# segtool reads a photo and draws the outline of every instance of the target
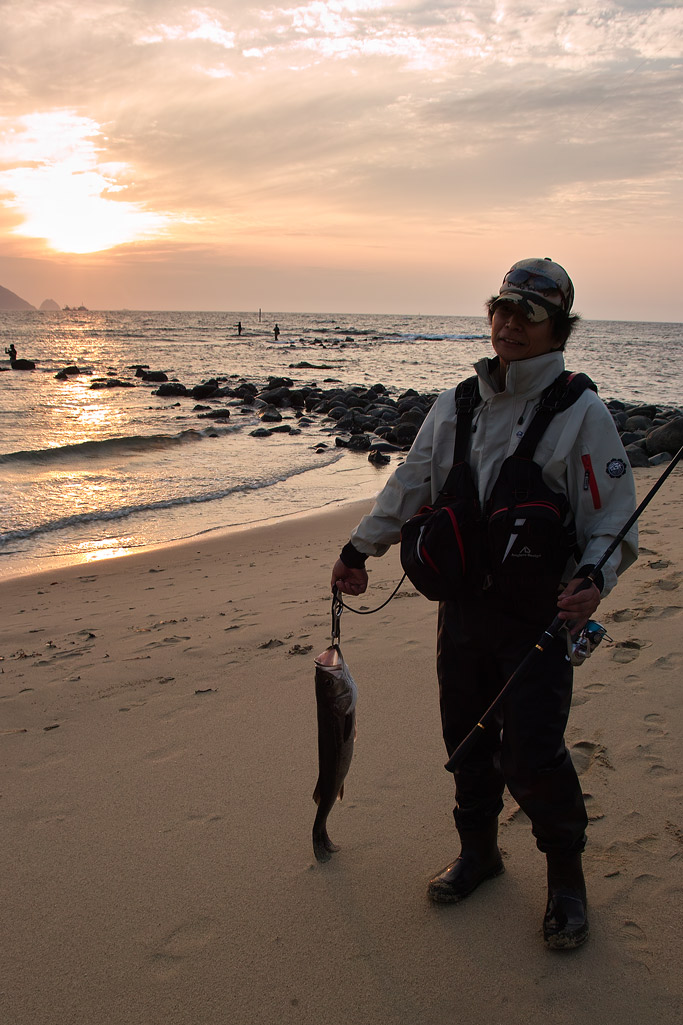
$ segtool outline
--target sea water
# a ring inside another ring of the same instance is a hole
[[[194,398],[163,398],[153,394],[158,386],[135,377],[136,365],[146,365],[189,387],[212,378],[225,378],[228,385],[245,379],[263,387],[271,376],[289,376],[297,387],[314,383],[321,387],[384,384],[394,396],[407,388],[436,393],[468,375],[474,362],[491,351],[486,318],[370,315],[228,313],[37,311],[0,314],[0,354],[13,342],[20,357],[36,361],[34,371],[10,371],[8,361],[0,362],[0,578],[70,562],[83,562],[360,498],[370,500],[397,463],[395,455],[387,469],[375,469],[365,457],[334,446],[335,425],[320,418],[297,433],[255,438],[251,433],[260,423],[257,410],[238,402],[219,402],[231,410],[227,424],[200,418]],[[683,353],[683,325],[676,324],[583,321],[568,344],[567,367],[588,372],[604,397],[679,408],[682,399],[676,371]],[[92,389],[95,379],[117,380],[135,386]],[[54,375],[69,364],[81,372],[60,381]],[[282,410],[286,423],[299,427],[293,410]]]

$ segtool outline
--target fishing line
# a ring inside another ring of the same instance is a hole
[[[366,610],[356,609],[346,604],[341,597],[336,586],[333,589],[333,601],[338,601],[342,608],[354,613],[363,615],[374,614],[382,609],[395,597],[406,578],[406,573],[404,573],[396,587],[392,593],[381,605],[374,609]]]

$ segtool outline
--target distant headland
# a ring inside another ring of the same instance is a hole
[[[8,289],[0,285],[0,311],[34,311],[37,309],[44,312],[60,311],[61,307],[54,299],[45,299],[38,308]],[[82,305],[78,306],[64,306],[64,310],[69,311],[75,310],[80,311],[86,310],[85,306]]]
[[[1,286],[0,287],[0,311],[30,310],[35,310],[34,306],[11,291]]]

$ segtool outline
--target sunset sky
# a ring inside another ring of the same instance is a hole
[[[578,311],[591,318],[683,321],[683,10],[678,3],[605,0],[447,3],[443,0],[313,0],[286,4],[223,0],[206,7],[165,0],[0,0],[0,283],[36,305],[46,298],[98,308],[244,310],[476,314],[515,259],[549,255],[567,267],[576,285]]]

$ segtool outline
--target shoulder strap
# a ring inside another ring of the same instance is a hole
[[[460,479],[456,468],[466,463],[467,447],[474,410],[480,401],[478,379],[475,375],[459,383],[455,391],[456,429],[454,447],[453,465],[440,492],[442,500],[447,496],[454,494]],[[466,473],[470,473],[468,465]]]
[[[455,394],[456,420],[456,431],[454,449],[454,464],[465,461],[469,436],[475,408],[481,400],[477,374],[463,381],[457,386]]]
[[[528,427],[515,452],[516,456],[531,459],[540,440],[554,416],[570,407],[588,387],[597,393],[597,387],[587,375],[582,373],[573,373],[566,370],[561,372],[541,396],[532,420]]]

